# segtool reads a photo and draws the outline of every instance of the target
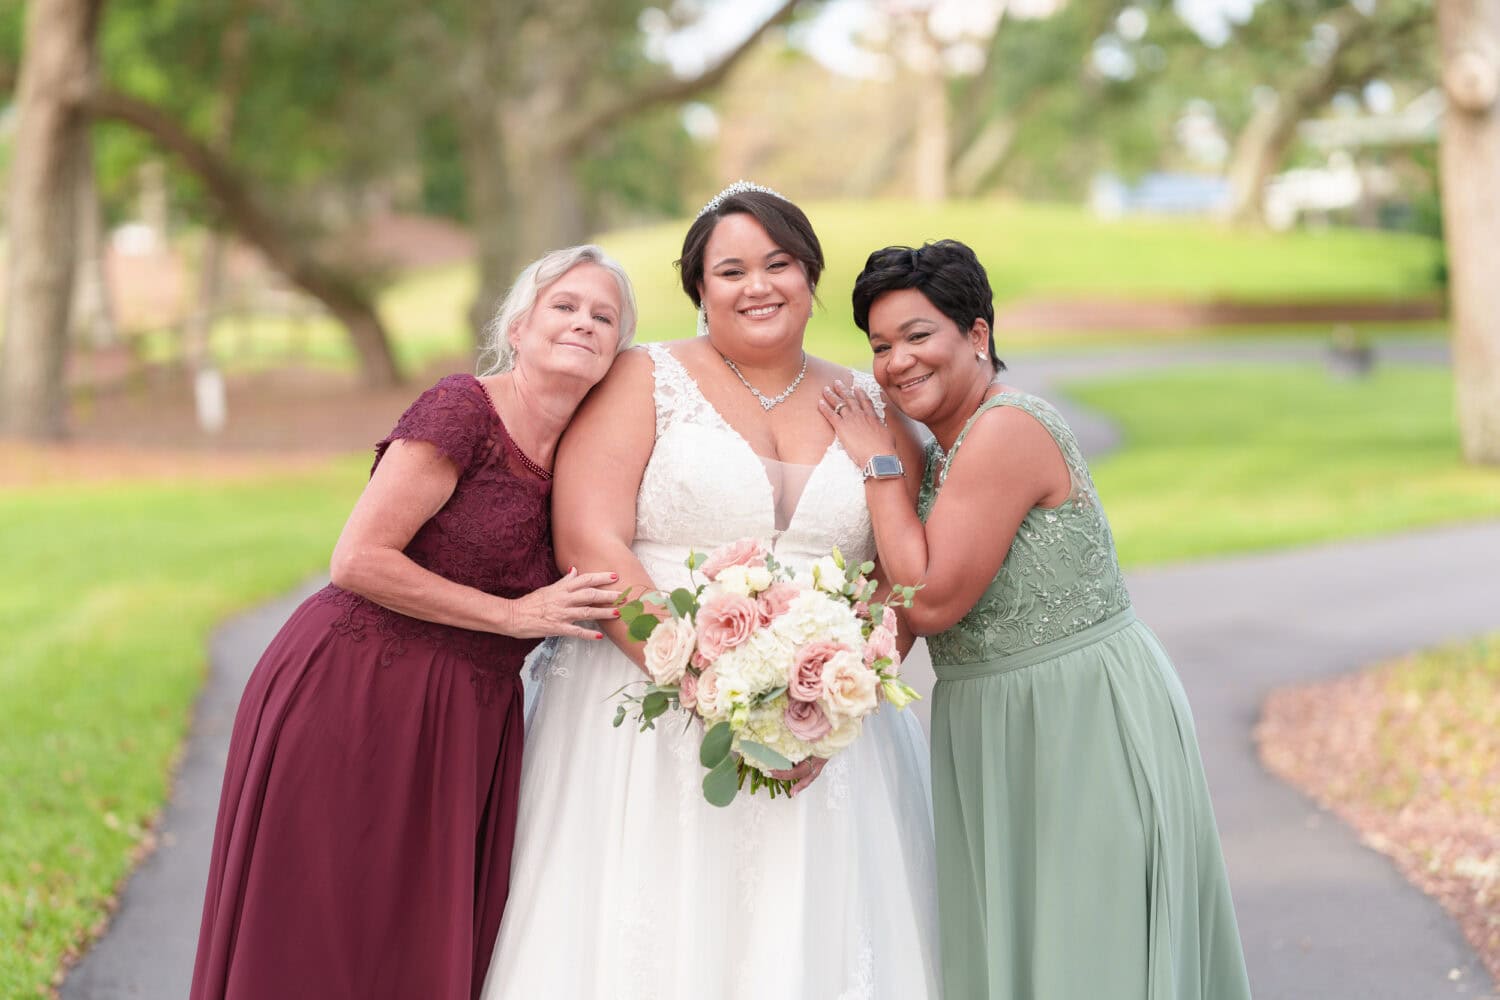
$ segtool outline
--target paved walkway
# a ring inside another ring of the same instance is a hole
[[[1487,523],[1364,541],[1143,571],[1129,575],[1136,606],[1172,653],[1193,704],[1256,995],[1263,1000],[1413,1000],[1490,997],[1488,978],[1452,922],[1436,904],[1408,885],[1385,858],[1361,845],[1349,828],[1261,770],[1250,735],[1265,693],[1280,685],[1333,675],[1437,642],[1500,628],[1494,569],[1500,565],[1500,523]],[[225,749],[237,698],[260,651],[302,595],[296,594],[229,622],[213,638],[211,673],[163,827],[162,846],[130,881],[111,929],[66,981],[62,996],[98,1000],[181,998],[189,981]],[[1209,361],[1317,360],[1317,347],[1237,343],[1218,347],[1018,360],[1010,377],[1040,392],[1057,380],[1152,366]],[[1064,406],[1092,455],[1109,448],[1114,440],[1108,424],[1072,406]],[[1420,363],[1443,361],[1442,345],[1421,343],[1388,347],[1382,357]]]

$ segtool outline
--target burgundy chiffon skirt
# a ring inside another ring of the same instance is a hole
[[[193,1000],[362,1000],[422,998],[472,1000],[482,987],[507,895],[523,740],[522,693],[517,670],[476,683],[477,670],[442,644],[414,639],[383,644],[339,630],[348,612],[314,595],[295,612],[265,652],[244,691],[230,745],[191,993]]]

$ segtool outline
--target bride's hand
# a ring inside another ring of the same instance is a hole
[[[816,779],[821,773],[827,762],[826,758],[814,757],[808,757],[790,769],[770,772],[772,776],[781,780],[789,780],[795,782],[790,790],[790,795],[794,797]]]
[[[874,454],[897,454],[896,437],[876,414],[872,402],[864,392],[854,387],[846,387],[837,379],[832,386],[825,387],[819,403],[819,410],[832,427],[847,454],[856,466],[863,468]]]

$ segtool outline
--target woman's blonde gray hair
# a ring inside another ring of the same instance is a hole
[[[515,351],[508,335],[510,330],[529,315],[542,291],[580,263],[593,263],[609,271],[620,290],[621,300],[617,353],[629,346],[636,329],[637,307],[632,285],[623,267],[596,245],[586,244],[549,252],[523,269],[500,304],[495,315],[485,327],[480,356],[480,375],[487,376],[512,370],[515,362]],[[483,365],[486,359],[491,359],[488,366]]]

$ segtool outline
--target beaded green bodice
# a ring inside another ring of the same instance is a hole
[[[1045,427],[1056,442],[1069,469],[1072,486],[1068,498],[1056,508],[1035,507],[1023,518],[1008,554],[996,576],[974,607],[952,627],[927,639],[933,663],[958,664],[998,658],[1070,636],[1129,608],[1130,600],[1118,562],[1111,531],[1087,467],[1072,432],[1056,409],[1040,398],[1019,392],[1005,392],[983,402],[945,455],[937,442],[928,443],[926,468],[918,500],[918,513],[925,522],[940,492],[949,465],[954,461],[968,432],[981,413],[998,406],[1014,406],[1031,415]]]

